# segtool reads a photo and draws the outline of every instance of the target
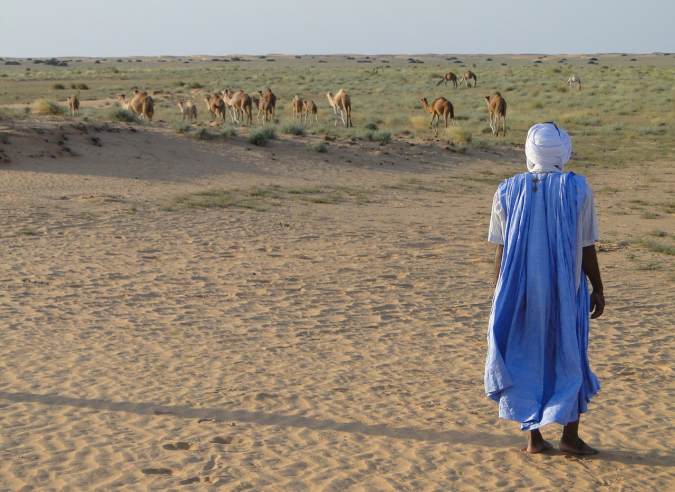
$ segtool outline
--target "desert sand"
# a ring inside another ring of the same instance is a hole
[[[1,123],[0,233],[3,256],[0,273],[0,491],[68,491],[263,490],[286,491],[671,490],[675,485],[675,363],[673,257],[649,251],[634,241],[659,229],[671,243],[675,220],[671,207],[675,182],[672,163],[651,163],[585,172],[595,193],[600,231],[599,257],[607,298],[605,316],[591,323],[590,361],[603,386],[582,420],[582,437],[601,450],[598,456],[581,458],[554,451],[532,456],[519,452],[526,439],[515,424],[497,419],[497,408],[483,393],[483,370],[490,305],[493,246],[485,242],[492,196],[500,179],[525,170],[523,148],[505,145],[461,153],[435,142],[397,140],[384,146],[358,141],[330,141],[326,155],[307,151],[311,137],[283,137],[264,148],[250,145],[243,136],[200,142],[155,126],[32,120]],[[252,198],[255,208],[182,207],[177,197],[219,188],[245,194],[253,188],[269,190]],[[560,427],[551,426],[542,431],[557,447]]]

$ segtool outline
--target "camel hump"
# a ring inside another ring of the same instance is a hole
[[[495,92],[495,96],[497,96],[501,98],[502,97],[500,93],[501,92]]]

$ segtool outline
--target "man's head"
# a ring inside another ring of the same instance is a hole
[[[530,172],[562,172],[565,164],[569,161],[571,153],[571,141],[569,136],[564,130],[560,129],[553,123],[542,123],[532,126],[528,132],[525,148],[527,160],[527,167]]]

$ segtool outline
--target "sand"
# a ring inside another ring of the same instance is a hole
[[[606,315],[591,324],[590,359],[603,387],[582,419],[582,436],[602,452],[583,459],[554,451],[532,457],[519,451],[526,441],[517,424],[498,420],[496,406],[485,397],[482,385],[493,249],[486,241],[492,195],[501,176],[524,171],[523,149],[504,146],[463,154],[436,142],[398,141],[382,147],[372,143],[331,141],[326,155],[307,151],[308,137],[283,137],[264,148],[250,146],[243,136],[202,142],[176,135],[160,125],[80,124],[33,119],[1,125],[0,233],[3,256],[0,279],[0,491],[212,490],[348,491],[547,490],[669,490],[675,486],[675,364],[673,257],[649,251],[632,242],[656,229],[675,232],[674,215],[663,203],[675,201],[673,164],[648,163],[586,173],[595,191],[601,238],[599,257],[607,296]],[[173,198],[210,189],[247,190],[264,185],[282,198],[254,198],[260,211],[243,208],[181,208]],[[542,432],[557,446],[560,428],[552,425]],[[313,203],[316,197],[341,197],[337,203]]]

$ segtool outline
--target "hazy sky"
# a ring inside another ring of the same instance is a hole
[[[462,54],[537,53],[584,53],[625,52],[630,53],[675,52],[675,1],[671,0],[414,0],[343,0],[330,2],[315,0],[0,0],[0,56],[9,57],[207,55],[245,54],[332,54],[337,53],[386,54],[458,53]]]

